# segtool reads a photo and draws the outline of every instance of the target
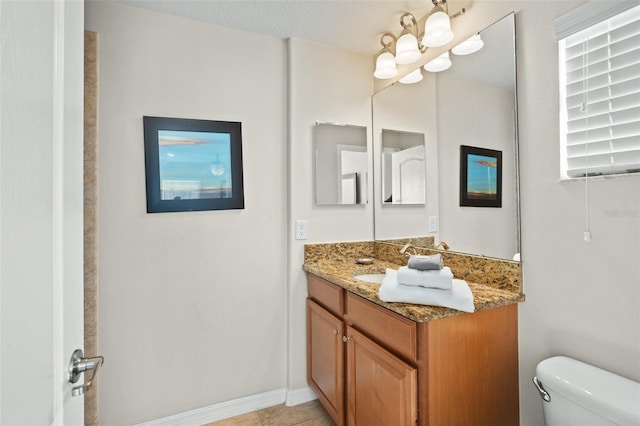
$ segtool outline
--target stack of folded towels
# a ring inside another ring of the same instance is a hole
[[[467,283],[463,280],[455,279],[449,267],[443,267],[441,255],[437,254],[432,256],[416,255],[410,256],[408,265],[401,267],[397,270],[387,269],[385,277],[379,290],[379,298],[386,302],[400,302],[447,307],[466,312],[474,312],[473,295]]]

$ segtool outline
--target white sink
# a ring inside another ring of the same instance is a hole
[[[365,274],[355,275],[354,278],[363,281],[371,283],[376,283],[380,284],[386,275],[383,273],[373,273],[371,274]]]

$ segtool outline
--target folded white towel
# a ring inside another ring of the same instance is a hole
[[[453,275],[449,267],[444,267],[439,270],[420,271],[406,266],[398,268],[397,275],[397,280],[399,284],[411,286],[417,286],[449,290],[452,289]]]
[[[400,302],[427,305],[446,307],[466,312],[474,312],[473,295],[466,281],[454,279],[451,290],[432,289],[419,287],[403,286],[398,284],[397,279],[397,271],[387,268],[385,277],[379,290],[379,297],[382,301],[389,302]]]

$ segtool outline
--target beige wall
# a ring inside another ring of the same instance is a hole
[[[106,367],[101,371],[100,424],[128,424],[160,418],[189,410],[286,386],[287,309],[286,260],[286,42],[190,21],[109,2],[87,2],[86,28],[99,34],[100,55],[99,152],[99,283],[99,340]],[[146,214],[142,115],[242,121],[245,210]]]

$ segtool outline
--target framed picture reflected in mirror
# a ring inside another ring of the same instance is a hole
[[[485,207],[502,207],[502,152],[497,150],[461,145],[460,154],[460,206]]]

